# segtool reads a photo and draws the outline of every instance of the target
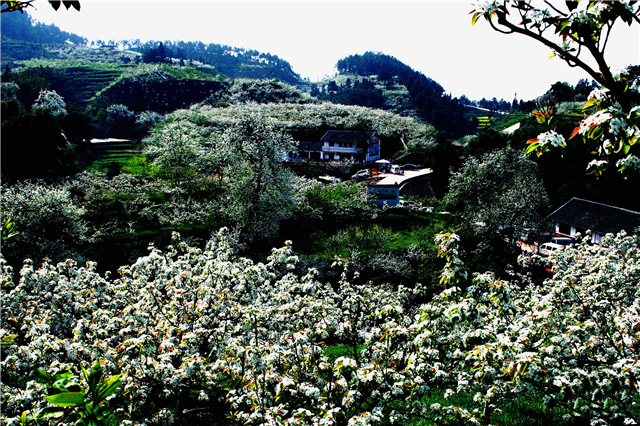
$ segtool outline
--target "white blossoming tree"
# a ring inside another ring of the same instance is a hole
[[[32,111],[36,111],[38,109],[42,109],[48,112],[55,117],[62,117],[67,115],[66,104],[63,98],[56,91],[52,90],[41,90],[38,97],[32,106]]]
[[[467,217],[473,221],[481,223],[488,236],[493,236],[500,228],[513,227],[515,235],[518,236],[525,232],[525,228],[539,231],[547,231],[543,213],[549,205],[547,194],[542,184],[536,164],[520,152],[512,148],[508,147],[485,154],[481,158],[473,157],[468,158],[458,172],[453,173],[450,179],[449,191],[444,199],[450,204],[461,206]]]
[[[226,178],[225,190],[228,198],[226,214],[242,227],[249,237],[269,237],[276,236],[280,221],[290,215],[294,206],[294,176],[284,165],[288,153],[296,151],[297,147],[293,139],[282,129],[276,128],[272,122],[254,113],[240,118],[239,122],[228,128],[222,135],[219,144],[221,152],[225,159],[223,173]]]
[[[598,155],[587,167],[588,173],[601,174],[610,163],[615,163],[619,171],[625,173],[631,170],[639,170],[640,160],[631,150],[640,138],[640,112],[637,106],[640,97],[637,91],[630,89],[630,77],[624,72],[615,76],[605,59],[605,52],[613,26],[619,21],[629,25],[640,24],[640,5],[634,1],[568,1],[562,6],[548,2],[538,3],[530,1],[498,0],[476,2],[473,12],[473,25],[483,16],[494,30],[506,34],[520,34],[531,38],[549,47],[555,56],[559,57],[572,67],[579,67],[601,86],[590,94],[584,108],[588,115],[573,132],[571,138],[580,134]],[[566,146],[565,137],[550,130],[530,140],[527,152],[535,151],[540,155],[552,149]],[[542,119],[549,118],[542,115]]]
[[[38,269],[28,260],[14,286],[11,271],[2,260],[4,289],[0,336],[3,343],[1,390],[3,423],[36,420],[61,409],[47,405],[47,386],[38,370],[49,377],[67,369],[88,368],[100,359],[105,374],[123,382],[110,407],[123,424],[170,424],[177,421],[216,422],[223,416],[248,424],[355,425],[401,423],[420,418],[438,424],[463,420],[486,425],[494,422],[504,401],[519,397],[540,399],[549,407],[558,405],[569,418],[582,418],[593,424],[640,422],[639,366],[640,328],[640,255],[638,236],[606,236],[603,247],[582,243],[550,257],[556,274],[541,285],[518,280],[499,281],[489,274],[476,274],[472,285],[463,291],[454,284],[467,273],[459,259],[455,233],[439,237],[439,249],[450,263],[442,275],[449,288],[422,306],[410,308],[414,292],[369,285],[353,286],[345,273],[338,292],[317,281],[314,270],[303,276],[291,273],[298,261],[289,244],[274,251],[264,264],[235,256],[224,229],[203,251],[180,242],[164,251],[157,249],[120,270],[117,279],[98,275],[92,262],[83,267],[71,260],[56,265],[46,262]],[[451,395],[473,395],[473,401],[460,405]],[[445,403],[430,403],[430,391],[443,394]]]
[[[28,258],[39,264],[45,256],[57,262],[77,255],[77,249],[79,245],[90,239],[90,233],[84,218],[85,209],[73,201],[69,189],[63,185],[48,186],[40,182],[21,182],[11,186],[3,185],[0,191],[1,218],[3,223],[11,218],[19,231],[18,235],[10,240],[3,242],[2,250],[5,257],[18,264],[22,263],[23,259]]]

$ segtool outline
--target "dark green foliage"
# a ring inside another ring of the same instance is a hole
[[[158,46],[151,46],[143,52],[143,61],[147,63],[165,63],[170,60],[167,56],[163,43],[159,42]]]
[[[290,84],[300,84],[300,76],[293,72],[288,62],[268,53],[261,53],[254,50],[249,50],[211,43],[205,44],[201,42],[171,41],[160,42],[156,41],[151,41],[141,45],[129,41],[129,47],[142,53],[146,62],[166,62],[169,57],[180,59],[188,65],[197,62],[215,66],[220,72],[231,78],[276,78]]]
[[[329,185],[326,191],[313,191],[308,194],[313,205],[323,209],[322,217],[318,217],[311,223],[305,223],[305,217],[301,216],[283,226],[279,238],[283,240],[290,239],[294,241],[296,250],[299,254],[316,260],[315,268],[323,263],[328,267],[336,256],[347,258],[352,262],[352,267],[359,272],[358,282],[366,283],[370,280],[376,282],[389,282],[395,285],[402,284],[411,287],[417,282],[421,282],[428,288],[438,287],[438,276],[444,262],[437,258],[437,250],[433,241],[436,234],[460,226],[459,218],[452,216],[400,208],[390,209],[374,218],[366,220],[356,213],[349,215],[340,214],[354,196],[347,191],[332,192],[332,189],[340,185]]]
[[[295,87],[277,80],[255,80],[239,79],[234,81],[233,85],[229,89],[229,101],[234,103],[255,102],[263,104],[268,103],[310,103],[318,101],[311,99]]]
[[[358,105],[372,108],[387,109],[385,106],[385,97],[383,91],[375,86],[373,82],[365,78],[362,81],[358,80],[352,85],[338,86],[334,80],[330,81],[326,93],[321,95],[315,95],[322,100],[327,100],[336,103],[347,105]]]
[[[522,394],[511,400],[500,400],[496,405],[500,411],[494,410],[491,415],[491,424],[498,426],[544,426],[549,425],[566,426],[586,424],[573,416],[568,421],[562,417],[570,413],[569,410],[559,407],[548,407],[542,402],[543,396],[539,395]],[[471,411],[476,405],[471,394],[453,394],[448,399],[444,399],[444,388],[433,390],[423,399],[431,404],[439,404],[443,407],[452,406],[464,407]],[[445,414],[436,422],[429,420],[411,422],[408,426],[430,426],[435,424],[452,425],[459,425],[466,424],[463,420],[452,415],[448,416]]]
[[[458,137],[473,131],[472,124],[466,119],[464,106],[456,99],[445,93],[444,88],[434,81],[423,74],[414,70],[391,56],[370,52],[360,55],[352,55],[338,61],[337,66],[340,73],[345,74],[349,73],[364,76],[373,76],[382,73],[383,81],[389,81],[392,76],[396,76],[398,81],[408,89],[412,105],[420,117],[440,130],[445,130],[450,137]]]
[[[484,129],[479,131],[476,137],[471,138],[464,150],[464,155],[469,156],[476,156],[497,149],[506,147],[508,143],[508,138],[504,135],[492,129]]]
[[[68,40],[76,44],[87,44],[87,39],[78,35],[62,31],[58,27],[53,24],[47,25],[39,22],[35,22],[28,13],[4,13],[1,15],[2,37],[3,45],[7,39],[19,40],[31,43],[64,43]]]
[[[18,72],[11,72],[3,74],[3,82],[14,82],[20,87],[18,98],[22,103],[26,109],[30,109],[32,105],[38,97],[41,90],[54,90],[58,93],[68,102],[74,99],[68,99],[69,94],[73,98],[73,89],[63,71],[47,67],[39,67],[37,68],[32,68]]]
[[[3,106],[1,143],[2,149],[1,165],[3,180],[55,177],[69,174],[75,171],[72,163],[73,157],[73,147],[68,144],[56,119],[43,110],[37,110],[33,113],[29,112],[21,113],[15,106],[15,102],[11,102],[5,109]],[[4,114],[9,112],[14,114]]]
[[[424,160],[420,163],[433,169],[433,171],[430,177],[430,185],[436,197],[440,199],[445,195],[448,189],[451,170],[456,170],[462,163],[461,158],[462,154],[462,150],[449,141],[444,133],[441,132],[436,135],[435,143],[423,150]]]

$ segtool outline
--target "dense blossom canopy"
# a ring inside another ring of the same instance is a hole
[[[530,391],[544,396],[545,403],[565,406],[568,415],[591,419],[595,424],[619,418],[639,422],[638,391],[638,343],[640,336],[640,254],[637,237],[608,235],[600,247],[581,243],[550,258],[556,274],[539,286],[515,277],[513,282],[499,281],[487,274],[476,275],[470,288],[450,287],[425,305],[410,307],[419,290],[350,285],[347,265],[338,291],[317,281],[312,270],[302,277],[291,272],[298,260],[289,245],[273,251],[266,264],[234,256],[225,229],[216,236],[203,251],[179,242],[163,251],[154,248],[149,255],[122,269],[118,279],[98,275],[92,262],[83,267],[70,260],[56,265],[48,263],[37,269],[27,260],[18,283],[3,296],[2,339],[11,344],[3,348],[2,372],[3,422],[14,423],[23,411],[32,415],[47,405],[43,398],[44,386],[34,381],[36,368],[51,371],[80,364],[87,366],[100,359],[107,374],[122,373],[124,404],[115,411],[126,424],[173,422],[177,398],[185,388],[196,392],[205,409],[209,398],[225,395],[230,416],[249,424],[369,424],[417,417],[440,421],[462,417],[475,422],[488,422],[500,400]],[[446,390],[445,395],[474,394],[476,410],[428,403],[424,396],[431,388]],[[449,257],[449,272],[444,281],[452,285],[464,266],[457,259],[457,236],[440,237],[441,252]],[[337,344],[347,348],[341,357],[329,356],[329,348]],[[5,267],[3,281],[11,282],[11,271]],[[540,262],[541,258],[523,258],[523,263]]]

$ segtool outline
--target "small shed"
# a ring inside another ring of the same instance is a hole
[[[390,206],[398,205],[403,191],[408,185],[413,184],[422,179],[426,179],[428,175],[432,173],[432,169],[426,168],[424,169],[409,171],[405,171],[403,175],[394,174],[388,173],[380,174],[378,179],[369,184],[367,189],[371,199],[375,199],[378,205],[388,204]],[[427,182],[425,182],[427,188],[430,188]]]

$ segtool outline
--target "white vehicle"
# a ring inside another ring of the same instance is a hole
[[[394,174],[400,174],[402,169],[401,168],[400,166],[396,165],[392,165],[390,168],[390,172]]]
[[[551,242],[562,246],[567,246],[574,243],[576,242],[571,238],[559,237],[553,237],[551,240]]]
[[[541,245],[538,251],[541,255],[548,256],[552,253],[559,250],[563,250],[565,246],[558,244],[550,242],[549,242]]]
[[[356,174],[352,175],[351,179],[356,179],[365,178],[371,176],[371,171],[367,169],[361,169],[363,170],[359,170]]]
[[[342,181],[342,179],[334,176],[319,176],[318,179],[325,182],[330,183],[338,183]]]

